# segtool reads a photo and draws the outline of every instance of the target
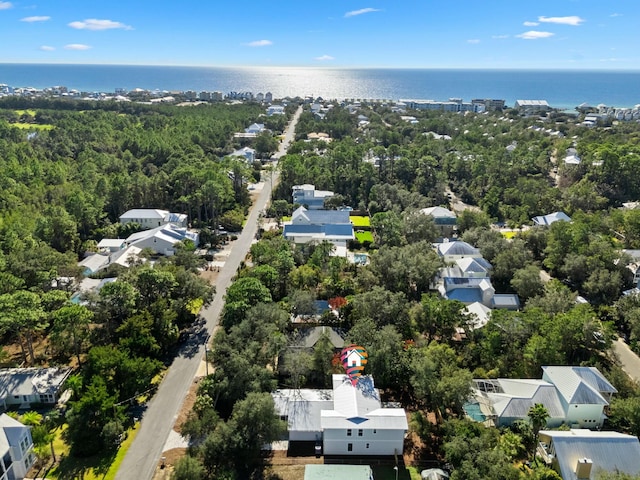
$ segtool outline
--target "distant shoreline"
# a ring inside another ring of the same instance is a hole
[[[97,92],[114,93],[118,87],[130,91],[136,88],[152,91],[203,91],[272,93],[274,98],[314,96],[329,99],[376,99],[396,101],[402,98],[411,98],[442,101],[455,97],[469,101],[476,98],[504,99],[509,107],[519,99],[545,99],[553,108],[572,109],[583,103],[631,108],[640,103],[640,71],[633,70],[507,69],[351,68],[319,66],[291,67],[221,67],[132,65],[0,63],[0,84],[41,89],[60,85],[83,92]]]

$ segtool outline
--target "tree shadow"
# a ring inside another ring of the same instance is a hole
[[[117,449],[113,449],[93,456],[86,457],[62,456],[58,465],[54,467],[53,471],[59,479],[84,479],[86,475],[92,471],[94,476],[101,478],[105,477],[114,461],[117,453]]]

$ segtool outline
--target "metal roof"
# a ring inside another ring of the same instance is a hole
[[[312,225],[296,224],[298,225],[284,224],[283,234],[285,238],[294,237],[304,237],[302,236],[312,237],[320,239],[328,239],[346,240],[354,238],[353,227],[351,224],[336,225],[337,224],[316,225]]]
[[[579,459],[590,459],[592,463],[590,479],[595,479],[600,471],[612,472],[617,471],[633,475],[640,474],[640,443],[636,437],[616,432],[602,432],[583,429],[573,429],[569,431],[540,431],[540,440],[549,443],[556,456],[561,475],[564,480],[576,480],[575,468]]]
[[[443,207],[435,206],[437,207],[432,207],[421,209],[419,213],[432,216],[434,219],[439,218],[456,218],[456,214],[450,210]]]
[[[321,411],[325,409],[331,409],[333,406],[333,394],[332,390],[314,389],[282,389],[271,393],[274,400],[275,408],[279,415],[287,417],[289,431],[303,432],[321,432]]]
[[[121,219],[160,219],[164,219],[170,212],[166,210],[156,209],[131,209],[126,212],[119,217]]]
[[[0,370],[0,398],[3,397],[18,395],[53,394],[57,392],[71,372],[71,368],[9,368]]]
[[[473,255],[480,256],[480,250],[463,241],[452,241],[450,242],[444,242],[437,245],[438,252],[441,256],[452,255],[466,255],[470,256]]]
[[[505,390],[504,394],[495,393],[487,394],[493,403],[493,407],[496,414],[501,417],[508,418],[527,418],[529,409],[538,403],[543,404],[548,411],[550,419],[557,418],[564,418],[565,414],[559,397],[557,391],[554,386],[545,382],[538,380],[521,380],[513,381],[508,385],[500,379],[500,384]]]
[[[367,465],[355,465],[321,464],[309,464],[305,466],[304,480],[334,480],[338,479],[361,480],[373,480],[373,473],[371,467]]]
[[[343,210],[308,210],[304,207],[300,207],[293,212],[291,223],[296,225],[301,224],[317,225],[336,224],[351,225],[349,211]]]
[[[295,341],[294,346],[310,348],[314,347],[319,340],[324,336],[328,337],[332,345],[336,348],[342,348],[344,345],[344,338],[342,333],[331,327],[325,326],[319,326],[317,327],[303,328],[297,329],[298,337]]]
[[[374,386],[373,378],[369,375],[361,376],[355,386],[351,382],[347,376],[334,374],[332,378],[334,387],[333,394],[334,401],[332,410],[322,410],[321,415],[321,424],[323,429],[344,429],[355,428],[380,429],[407,430],[408,426],[404,409],[398,408],[382,408],[379,393]]]
[[[488,272],[492,267],[490,263],[481,257],[470,258],[469,256],[465,258],[457,259],[455,264],[464,272],[472,272],[481,273]]]
[[[615,393],[617,391],[595,367],[551,366],[543,366],[543,378],[556,386],[560,394],[565,400],[567,404],[589,404],[608,405],[608,401],[600,393]]]
[[[570,222],[571,218],[563,212],[555,212],[550,214],[542,216],[537,216],[532,219],[534,223],[538,225],[547,226],[557,221],[565,221]]]

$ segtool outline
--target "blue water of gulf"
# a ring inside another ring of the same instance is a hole
[[[117,87],[125,89],[219,91],[226,93],[231,91],[272,92],[275,98],[312,95],[330,99],[421,99],[444,100],[455,97],[468,101],[474,98],[489,98],[504,99],[510,106],[518,99],[544,99],[555,108],[572,108],[584,102],[594,105],[601,104],[618,107],[631,107],[640,103],[640,71],[520,70],[412,69],[364,69],[297,67],[199,67],[31,64],[0,64],[0,83],[16,87],[30,87],[41,88],[62,85],[85,92],[113,92]]]

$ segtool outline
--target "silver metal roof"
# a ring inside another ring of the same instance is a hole
[[[561,475],[564,480],[573,480],[577,478],[575,472],[578,459],[591,459],[592,465],[590,479],[596,479],[599,471],[618,471],[634,475],[640,474],[640,443],[636,437],[616,432],[601,432],[582,429],[574,429],[569,431],[540,431],[540,440],[551,445],[550,449],[554,450],[559,466]]]

